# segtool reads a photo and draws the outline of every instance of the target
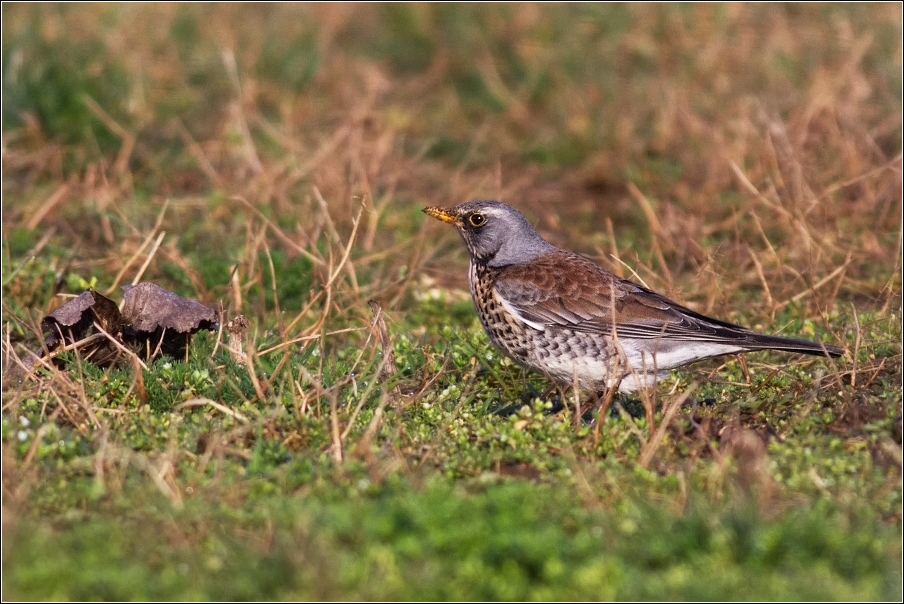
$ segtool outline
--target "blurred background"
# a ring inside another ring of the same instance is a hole
[[[21,4],[3,5],[3,232],[9,258],[33,251],[39,242],[79,252],[57,268],[107,284],[156,225],[168,234],[147,273],[208,300],[225,296],[232,266],[243,265],[243,278],[253,282],[261,244],[268,247],[279,266],[291,268],[300,254],[288,241],[322,254],[327,209],[339,243],[349,236],[357,210],[365,208],[353,255],[364,293],[403,303],[411,272],[423,269],[437,283],[465,289],[465,254],[451,229],[423,225],[422,206],[455,204],[474,198],[498,198],[520,208],[552,242],[593,256],[625,274],[624,261],[652,286],[699,301],[703,310],[714,311],[734,289],[762,294],[764,278],[777,302],[815,283],[841,265],[860,285],[833,293],[882,307],[892,269],[900,264],[901,162],[901,12],[896,4],[667,5],[271,4]],[[284,283],[287,305],[309,283]],[[738,279],[728,286],[711,278],[728,272]],[[283,230],[282,238],[262,226],[265,219]]]

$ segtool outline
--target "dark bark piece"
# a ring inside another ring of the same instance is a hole
[[[112,300],[93,290],[87,290],[43,318],[41,326],[45,336],[44,347],[46,351],[52,352],[63,346],[75,344],[101,332],[94,327],[95,322],[112,337],[118,338],[122,327],[121,315],[117,306]],[[81,357],[100,366],[110,366],[120,354],[118,350],[107,338],[97,338],[79,347]]]
[[[217,311],[196,301],[184,298],[152,283],[141,283],[122,287],[125,292],[122,313],[112,300],[92,290],[87,290],[43,318],[41,326],[45,334],[43,350],[34,352],[37,359],[68,345],[77,348],[80,358],[101,367],[112,366],[122,358],[123,352],[117,343],[127,346],[145,360],[152,360],[162,353],[178,358],[184,357],[192,335],[200,329],[216,329]],[[53,362],[59,367],[63,362],[54,357]],[[101,336],[101,328],[109,337]]]
[[[147,282],[124,286],[123,320],[135,330],[142,332],[152,332],[158,329],[174,330],[181,333],[193,333],[201,329],[211,329],[216,325],[217,315],[215,310],[196,301],[187,299],[152,283]]]
[[[151,359],[162,353],[178,358],[184,358],[192,335],[201,329],[215,329],[217,324],[217,314],[215,310],[196,301],[187,299],[154,284],[145,282],[134,285],[123,286],[124,293],[123,316],[123,341],[131,346],[143,359]]]
[[[92,327],[95,321],[106,331],[112,335],[118,332],[121,324],[119,311],[115,303],[108,298],[92,290],[87,290],[75,298],[64,304],[48,315],[44,317],[41,323],[42,329],[45,333],[50,332],[45,343],[49,348],[53,348],[63,340],[66,344],[70,344],[81,339],[93,331]]]

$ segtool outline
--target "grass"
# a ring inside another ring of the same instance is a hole
[[[902,575],[901,16],[892,5],[469,6],[465,5],[3,5],[3,413],[3,598],[8,599],[444,599],[900,600]],[[767,353],[710,360],[683,369],[642,400],[620,400],[601,418],[565,394],[566,409],[551,414],[544,378],[521,370],[492,347],[476,319],[467,289],[467,255],[452,229],[426,222],[420,207],[496,197],[518,206],[545,237],[699,310],[764,331],[824,340],[846,348],[837,361]],[[89,285],[120,300],[119,285],[147,280],[250,321],[238,354],[224,332],[196,335],[186,358],[100,370],[69,351],[66,367],[13,378],[15,362],[40,347],[39,319]],[[376,300],[387,331],[385,342],[368,300]],[[682,405],[686,390],[712,405]]]

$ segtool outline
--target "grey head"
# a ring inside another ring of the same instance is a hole
[[[556,247],[544,240],[518,210],[504,203],[490,200],[479,200],[466,203],[447,209],[435,207],[426,207],[423,211],[433,218],[455,225],[467,247],[473,262],[492,267],[499,267],[525,263],[547,254],[557,251]]]

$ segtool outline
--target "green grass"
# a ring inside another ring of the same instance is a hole
[[[3,5],[3,414],[3,598],[25,600],[355,600],[900,600],[902,575],[901,88],[901,16],[891,5],[596,5],[550,6],[383,5],[167,6]],[[546,237],[704,312],[760,330],[838,343],[847,353],[837,361],[764,352],[683,367],[643,400],[618,399],[603,417],[566,391],[541,398],[549,383],[506,360],[480,329],[467,289],[467,255],[453,230],[427,220],[420,207],[496,197],[519,207]],[[223,310],[224,324],[242,313],[250,321],[241,356],[230,352],[225,332],[196,334],[186,357],[98,370],[73,350],[59,355],[66,367],[15,373],[16,360],[41,347],[40,318],[89,285],[120,301],[118,286],[141,278]],[[381,377],[385,351],[372,326],[371,298],[381,304],[397,372]],[[689,387],[700,404],[681,404]]]
[[[897,588],[887,580],[894,573],[887,544],[896,538],[891,528],[822,507],[788,513],[776,521],[758,517],[756,510],[691,505],[677,516],[638,498],[627,497],[614,509],[576,505],[570,493],[556,485],[515,480],[472,480],[454,485],[436,478],[417,488],[398,478],[377,486],[363,476],[331,475],[330,485],[303,488],[303,496],[287,497],[285,492],[253,494],[245,506],[218,506],[201,492],[191,496],[180,512],[163,511],[137,516],[124,505],[101,515],[76,513],[49,526],[24,522],[17,529],[17,540],[28,544],[5,583],[29,598],[124,599],[251,599],[331,598],[338,594],[357,599],[517,600],[522,599],[607,599],[648,598],[669,592],[674,599],[777,599],[792,591],[804,599],[893,599]]]

